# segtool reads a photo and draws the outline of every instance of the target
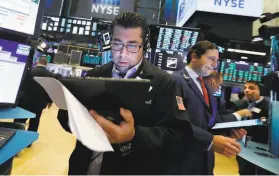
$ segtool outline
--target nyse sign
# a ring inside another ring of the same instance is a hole
[[[120,8],[120,7],[109,6],[103,5],[93,4],[92,7],[92,12],[95,13],[99,13],[111,15],[115,15],[115,16],[119,14]]]
[[[115,16],[119,14],[120,8],[120,2],[121,4],[120,0],[93,0],[92,9],[92,13],[98,13],[110,15],[114,15]]]
[[[258,17],[262,14],[263,10],[263,4],[262,0],[198,0],[197,10],[200,11],[228,14],[253,17]]]
[[[245,8],[245,0],[215,0],[214,3],[215,6],[232,7],[235,8]]]
[[[113,20],[117,14],[118,15],[120,12],[127,11],[134,11],[135,0],[72,0],[70,11],[70,16],[87,18],[91,18],[91,17],[109,20]]]

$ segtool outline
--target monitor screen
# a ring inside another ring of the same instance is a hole
[[[69,47],[68,45],[60,45],[59,44],[58,49],[59,52],[68,53]]]
[[[76,51],[72,50],[71,53],[70,59],[69,63],[73,65],[80,65],[80,64],[82,53],[81,51]]]
[[[224,59],[226,60],[223,60],[220,67],[220,71],[223,75],[223,80],[226,81],[234,82],[239,83],[244,83],[249,80],[251,80],[261,82],[261,77],[267,74],[268,72],[268,68],[263,65],[264,64],[248,62],[243,61],[239,61],[228,59]]]
[[[171,51],[156,49],[155,51],[154,58],[154,62],[153,64],[160,68],[164,70],[170,71],[174,71],[179,70],[185,67],[186,65],[186,56],[182,53],[184,52]]]
[[[275,72],[279,71],[279,40],[277,38],[279,37],[274,36],[270,39],[272,39],[271,42],[271,61],[270,59],[271,65],[271,72]]]
[[[89,51],[85,52],[87,51],[83,52],[82,56],[81,65],[86,66],[93,67],[97,65],[101,65],[102,58],[100,54],[99,55],[97,51],[93,51],[87,52]]]
[[[24,34],[33,35],[35,34],[35,30],[40,3],[40,0],[0,0],[0,28],[9,29],[7,30],[16,31]]]
[[[11,41],[0,39],[0,93],[0,105],[15,105],[16,103],[17,97],[27,63],[31,47],[27,45]]]
[[[66,54],[62,53],[58,53],[54,55],[53,63],[62,64],[68,64],[69,58],[70,57]]]
[[[217,97],[221,97],[222,95],[222,86],[219,86],[219,88],[217,92],[213,93],[213,96]]]
[[[112,61],[112,54],[111,50],[106,51],[102,52],[102,65],[106,64]]]
[[[176,28],[164,27],[160,27],[159,32],[158,41],[157,39],[157,44],[156,48],[158,49],[174,51],[181,51],[179,52],[187,51],[194,45],[196,44],[199,32],[197,31],[188,30],[181,28],[182,29]]]
[[[150,55],[151,57],[150,61],[155,65],[164,70],[170,72],[179,70],[185,67],[188,60],[186,59],[188,51],[191,47],[195,45],[198,39],[199,29],[179,27],[170,26],[162,25],[150,25],[150,44],[152,51]]]

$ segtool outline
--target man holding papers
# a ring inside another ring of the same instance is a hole
[[[268,118],[269,102],[267,98],[260,96],[260,92],[259,83],[252,81],[247,81],[244,86],[244,94],[246,98],[245,100],[240,100],[235,102],[235,108],[232,110],[237,111],[228,115],[217,114],[218,116],[219,122],[226,122],[241,121],[247,119],[259,119],[263,117]],[[246,134],[252,137],[252,140],[263,143],[267,143],[268,137],[268,128],[265,126],[254,126],[246,129],[248,133]],[[254,175],[255,166],[249,162],[248,162],[240,157],[237,157],[239,168],[239,173],[242,175]],[[210,85],[213,91],[217,91],[217,87],[223,82],[221,73],[216,72],[212,72],[210,75],[204,78],[206,82]],[[259,171],[263,174],[266,172]]]
[[[114,152],[99,153],[91,151],[78,141],[69,161],[69,174],[76,174],[80,175],[89,174],[115,174],[119,175],[130,174],[134,175],[147,174],[165,174],[169,164],[175,158],[174,156],[182,140],[192,136],[192,131],[185,108],[177,95],[176,83],[171,76],[152,65],[143,58],[145,52],[148,47],[149,32],[147,23],[143,16],[132,12],[125,12],[118,15],[113,22],[112,27],[111,36],[112,62],[98,68],[93,69],[87,73],[88,77],[126,78],[147,79],[151,80],[151,86],[149,90],[149,98],[146,102],[146,107],[145,112],[139,113],[131,112],[130,110],[119,107],[120,113],[123,119],[119,126],[113,123],[94,110],[90,110],[91,115],[103,129],[114,149]],[[68,124],[67,112],[59,110],[58,118],[62,126],[69,131]]]
[[[270,116],[268,115],[269,109],[269,102],[268,98],[267,98],[260,96],[260,88],[259,83],[252,81],[247,81],[244,86],[244,92],[246,99],[247,100],[240,100],[236,102],[235,103],[235,110],[237,110],[245,108],[249,110],[252,114],[250,119],[261,119],[262,117],[267,118]],[[252,141],[254,141],[262,143],[268,143],[268,127],[266,126],[256,126],[247,129],[247,135],[252,137]],[[237,157],[237,159],[239,167],[239,173],[242,175],[247,175],[245,174],[251,175],[256,173],[254,173],[255,169],[255,166],[249,162],[245,160],[240,157]],[[237,120],[241,120],[243,119],[238,113],[234,113],[235,117],[235,121]],[[264,171],[259,169],[258,172],[260,174],[266,174],[266,172]]]

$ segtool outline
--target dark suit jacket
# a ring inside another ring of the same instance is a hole
[[[213,150],[207,151],[207,149],[210,145],[213,139],[214,135],[210,131],[211,128],[217,120],[216,117],[217,109],[217,105],[212,92],[208,85],[206,83],[206,89],[207,89],[210,101],[210,108],[206,104],[204,98],[198,87],[189,75],[185,68],[180,71],[173,74],[183,98],[183,102],[189,115],[190,121],[192,125],[195,142],[189,144],[192,146],[191,151],[185,151],[190,153],[185,157],[183,169],[181,174],[189,175],[196,174],[213,174],[214,162],[214,154]],[[196,147],[201,145],[206,147],[206,149],[198,147]]]
[[[47,70],[47,68],[42,66],[39,66],[32,68],[28,74],[27,72],[27,75],[23,82],[22,89],[20,93],[19,100],[19,106],[23,107],[24,108],[33,112],[35,110],[41,110],[45,108],[47,104],[52,102],[50,98],[41,85],[40,85],[32,78],[37,77],[47,77],[58,78],[58,76],[51,72]]]
[[[268,127],[266,126],[258,126],[256,127],[252,127],[246,128],[248,137],[249,136],[251,136],[253,141],[264,143],[268,143]],[[268,98],[264,98],[260,103],[256,104],[256,106],[255,107],[260,109],[261,110],[260,113],[258,113],[252,112],[253,116],[252,115],[252,119],[258,119],[262,117],[266,117],[268,120],[269,116],[269,100]],[[234,111],[235,111],[248,108],[248,106],[249,104],[247,100],[240,100],[235,102],[235,106]],[[235,120],[237,120],[236,117]]]
[[[153,88],[150,93],[150,99],[152,100],[152,104],[145,108],[144,114],[139,111],[132,112],[135,120],[135,129],[136,131],[134,139],[132,141],[132,153],[126,156],[121,156],[118,145],[113,145],[115,152],[108,152],[104,153],[102,166],[101,169],[101,174],[166,174],[167,172],[169,163],[173,161],[179,154],[177,152],[181,143],[185,141],[184,135],[191,136],[192,132],[189,121],[187,119],[186,111],[179,111],[178,108],[176,98],[177,89],[176,84],[170,75],[162,71],[158,68],[145,61],[144,60],[134,77],[138,76],[143,79],[150,79]],[[76,147],[71,155],[69,163],[69,174],[86,174],[89,165],[92,160],[92,151],[87,148],[77,141]],[[99,68],[95,68],[87,73],[87,77],[112,77],[112,72],[113,64],[110,63]],[[70,131],[68,124],[68,119],[66,111],[59,110],[58,118],[61,124],[66,130]],[[141,106],[139,109],[143,110]]]

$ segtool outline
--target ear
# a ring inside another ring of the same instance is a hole
[[[198,60],[198,57],[196,53],[192,53],[191,56],[192,60],[195,61],[196,61],[197,58]]]

